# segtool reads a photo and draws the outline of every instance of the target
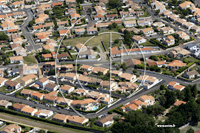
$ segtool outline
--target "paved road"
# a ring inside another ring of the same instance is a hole
[[[41,48],[41,45],[36,44],[38,45],[36,45],[34,41],[32,35],[34,34],[30,32],[27,30],[27,27],[30,21],[34,19],[34,15],[31,9],[30,8],[28,9],[24,9],[25,13],[26,11],[27,17],[27,18],[22,26],[21,25],[22,35],[23,35],[27,38],[29,45],[27,46],[26,47],[27,50],[35,51],[40,48]]]

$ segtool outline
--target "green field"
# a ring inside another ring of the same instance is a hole
[[[107,33],[100,35],[96,36],[85,44],[88,46],[96,46],[100,45],[101,47],[101,41],[103,41],[106,48],[108,49],[110,46],[110,34],[108,33]],[[88,36],[86,37],[82,37],[71,39],[64,40],[63,43],[66,45],[70,45],[74,47],[75,45],[79,43],[83,43],[83,44],[92,37],[94,36]],[[112,41],[114,41],[114,40],[119,38],[120,36],[121,38],[121,35],[113,33],[112,36]],[[111,31],[107,31],[105,32],[109,32]],[[99,32],[102,33],[104,32]]]
[[[37,62],[34,56],[32,55],[27,55],[29,56],[24,56],[23,59],[25,64],[37,64]]]

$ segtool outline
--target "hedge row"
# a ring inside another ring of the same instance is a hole
[[[188,63],[186,66],[184,66],[182,67],[177,70],[177,72],[181,73],[182,72],[188,68],[195,63],[193,62]]]
[[[153,38],[149,41],[154,44],[155,44],[164,49],[170,48],[176,46],[180,45],[178,43],[170,46],[167,46],[161,43],[160,41],[156,40],[156,38]]]
[[[69,124],[71,123],[66,123],[63,125],[62,123],[47,119],[35,117],[27,114],[24,114],[20,112],[15,111],[10,109],[5,109],[7,108],[0,107],[0,112],[8,113],[11,114],[20,116],[28,118],[35,120],[46,122],[51,124],[60,125],[62,124],[64,127],[68,127],[81,130],[90,131],[99,131],[103,132],[103,130],[99,129],[93,129],[95,128],[86,127],[77,125]]]
[[[124,105],[121,105],[108,111],[109,114],[112,114],[114,112],[124,115],[125,115],[125,113],[121,111],[119,111],[119,107],[120,108]]]
[[[77,109],[79,108],[73,108],[76,110],[80,112],[89,113],[95,113],[106,106],[104,103],[102,106],[101,106],[96,110],[92,111],[88,111]]]

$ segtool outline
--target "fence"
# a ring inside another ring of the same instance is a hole
[[[113,103],[112,104],[108,104],[107,107],[108,108],[115,104],[116,103],[121,100],[121,98],[119,99]]]

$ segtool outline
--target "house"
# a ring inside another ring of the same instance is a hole
[[[72,81],[76,81],[79,75],[75,73],[64,73],[66,74],[61,74],[61,78],[66,79]]]
[[[192,79],[196,77],[197,75],[199,78],[200,74],[195,70],[193,70],[191,71],[185,72],[183,75],[183,77],[190,79]]]
[[[68,53],[61,53],[63,54],[58,54],[57,57],[58,60],[64,60],[68,59],[69,55]]]
[[[73,92],[73,93],[81,96],[85,96],[89,91],[84,89],[78,88],[79,89],[75,89]]]
[[[105,89],[115,90],[117,87],[117,83],[113,81],[102,81],[100,84],[101,88],[107,88]]]
[[[131,74],[127,73],[122,73],[119,77],[120,80],[124,81],[124,80],[129,82],[133,82],[136,78],[136,75]]]
[[[98,94],[97,101],[98,101],[104,104],[109,104],[113,102],[113,98],[108,94],[100,94],[99,96]]]
[[[110,74],[113,76],[119,76],[123,73],[121,71],[113,70],[114,71],[110,71]]]
[[[96,56],[93,49],[88,49],[87,51],[83,52],[79,52],[78,57],[79,58],[93,59],[97,58],[96,57]]]
[[[190,36],[186,34],[186,33],[182,31],[178,31],[177,33],[181,39],[185,40],[189,40],[190,38]]]
[[[38,79],[38,77],[37,76],[33,74],[28,74],[30,75],[27,75],[21,78],[21,80],[22,80],[24,85],[25,85],[29,84]]]
[[[137,84],[130,82],[119,82],[118,84],[119,88],[116,90],[123,92],[130,92],[136,89],[138,86]]]
[[[150,25],[154,22],[153,21],[150,17],[149,19],[139,19],[137,22],[139,26],[148,26],[146,25],[150,26],[152,26]]]
[[[37,100],[41,100],[39,101],[43,100],[44,96],[44,94],[37,91],[32,92],[30,93],[30,97],[36,99]]]
[[[63,4],[63,2],[54,2],[53,4],[52,2],[52,7],[58,6],[62,6]]]
[[[85,33],[85,29],[83,28],[79,29],[75,29],[75,34],[78,35],[83,35]]]
[[[80,68],[80,70],[88,72],[91,72],[93,68],[93,66],[86,65],[82,65]]]
[[[64,93],[68,93],[68,94],[74,91],[76,89],[72,86],[68,85],[63,85],[65,86],[60,87],[60,90]]]
[[[2,77],[0,77],[0,87],[4,86],[6,81],[9,80]]]
[[[195,25],[193,26],[192,26],[190,30],[198,33],[199,31],[200,33],[200,27]]]
[[[51,91],[49,92],[56,91],[57,90],[59,86],[53,83],[48,83],[45,87],[46,90]]]
[[[141,32],[145,35],[147,36],[150,35],[154,34],[154,30],[151,28],[144,28],[146,29],[141,29]]]
[[[125,27],[130,27],[137,26],[136,21],[137,20],[134,20],[130,21],[125,21],[123,22]]]
[[[10,63],[23,63],[23,57],[21,56],[16,56],[8,58],[10,59]]]
[[[20,95],[25,96],[31,96],[31,93],[34,91],[27,89],[23,89],[20,93]]]
[[[52,46],[54,45],[48,44],[44,45],[43,48],[44,50],[55,51],[54,47]],[[49,39],[48,38],[48,40],[49,40]]]
[[[173,34],[174,33],[174,29],[170,27],[164,27],[159,30],[164,34]]]
[[[22,113],[27,114],[33,116],[34,116],[34,115],[37,111],[38,110],[29,106],[26,106],[22,108],[21,111]]]
[[[40,79],[35,82],[35,83],[39,85],[40,88],[44,88],[49,82],[49,79],[47,78],[40,78]]]
[[[58,114],[54,115],[54,117],[52,119],[53,121],[66,123],[69,116],[64,114]]]
[[[87,111],[90,111],[98,109],[99,104],[96,100],[90,99],[86,99],[82,100],[74,100],[71,104],[72,107]]]
[[[24,6],[24,1],[22,0],[23,1],[18,1],[11,3],[11,5],[13,8],[22,7]]]
[[[185,48],[191,51],[197,51],[198,47],[197,45],[193,43],[189,43],[188,45],[187,43]]]
[[[93,67],[92,72],[93,73],[97,73],[95,74],[99,73],[103,75],[105,75],[109,70],[109,69],[101,67]]]
[[[52,45],[53,47],[57,47],[57,45],[56,41],[52,39],[48,39],[46,42],[47,45]]]
[[[147,106],[147,103],[143,102],[140,100],[134,100],[130,103],[133,104],[137,105],[139,109],[141,109],[143,105],[144,106]]]
[[[114,118],[113,120],[114,115],[113,114],[109,114],[111,115],[108,115],[96,121],[95,120],[95,124],[101,127],[107,127],[111,126],[114,122]]]
[[[175,38],[174,37],[170,35],[171,36],[167,36],[164,40],[163,38],[163,42],[162,40],[163,44],[167,45],[168,46],[174,45],[175,43]]]
[[[18,89],[20,87],[20,83],[15,81],[8,80],[6,81],[4,86],[8,88],[9,89]]]
[[[194,26],[194,24],[190,22],[185,22],[184,24],[183,22],[183,27],[184,27],[189,30]]]
[[[42,54],[42,58],[43,56],[45,60],[48,60],[52,59],[52,54]]]
[[[129,16],[129,12],[128,11],[124,12],[125,11],[120,11],[120,16],[123,18]]]
[[[64,105],[66,105],[70,106],[72,101],[74,100],[63,98],[64,97],[59,97],[56,99],[56,103]]]
[[[138,100],[142,100],[140,101],[147,103],[147,105],[153,105],[155,102],[155,98],[151,96],[143,95],[139,97]]]
[[[55,62],[45,62],[45,63],[42,68],[43,71],[50,71],[50,70],[55,68]]]
[[[5,100],[0,100],[0,105],[1,107],[8,108],[8,106],[12,106],[12,103]]]
[[[161,22],[156,22],[152,23],[152,26],[156,28],[157,27],[165,27],[165,24]]]
[[[180,84],[180,83],[173,81],[171,81],[168,85],[168,89],[170,89],[174,91],[178,90],[181,91],[186,87],[181,85]]]
[[[135,43],[140,44],[147,42],[146,41],[146,39],[140,36],[136,35],[132,37],[132,39]]]
[[[118,18],[118,14],[108,14],[107,16],[106,14],[106,19],[109,20],[117,19]]]
[[[1,133],[19,133],[23,130],[22,129],[18,124],[10,124],[6,126],[1,130]]]
[[[87,28],[87,34],[89,35],[93,35],[97,33],[97,28],[92,27],[88,27],[90,28]]]
[[[159,82],[159,80],[155,77],[147,75],[144,75],[140,76],[137,80],[137,82],[141,83],[142,87],[146,88],[147,89],[151,88],[152,86]]]
[[[67,64],[65,65],[57,65],[57,67],[56,67],[59,71],[60,72],[64,72],[73,71],[74,66],[72,65],[74,64]]]
[[[140,16],[144,15],[144,11],[135,11],[136,16]]]
[[[70,18],[76,20],[81,17],[80,16],[78,13],[72,13],[71,15],[70,13]]]
[[[130,59],[126,61],[124,61],[127,67],[129,67],[134,68],[136,65],[141,64],[141,61],[136,59]]]
[[[169,57],[175,57],[182,58],[187,56],[191,54],[191,52],[187,50],[180,47],[176,48],[174,48],[174,51],[172,51],[169,53],[168,54]]]
[[[179,3],[179,8],[182,9],[186,9],[191,7],[195,7],[195,6],[192,2],[188,1],[186,1],[184,2],[180,4]]]
[[[29,105],[27,105],[18,103],[14,103],[16,104],[13,104],[13,109],[17,111],[22,111],[20,110],[24,107]]]
[[[178,69],[184,66],[186,66],[186,63],[181,62],[183,61],[177,60],[175,60],[173,61],[168,64],[168,68],[174,69]]]
[[[180,106],[182,104],[186,104],[186,102],[177,100],[174,104],[174,106]]]
[[[36,117],[44,118],[48,118],[53,115],[53,111],[49,110],[48,110],[40,109],[42,110],[38,110],[34,115]]]
[[[83,125],[83,124],[88,122],[90,120],[87,118],[81,117],[73,115],[74,116],[69,116],[67,120],[68,122],[69,123],[77,125]]]
[[[59,30],[59,35],[62,36],[69,35],[70,34],[70,30],[66,29],[62,29],[64,30]]]
[[[51,103],[56,103],[56,101],[58,97],[57,96],[45,94],[43,100]]]
[[[79,43],[75,46],[76,51],[79,52],[83,52],[87,51],[87,46],[83,45],[85,44]]]
[[[140,107],[134,104],[128,104],[126,105],[122,107],[121,107],[124,113],[124,110],[127,111],[138,110],[139,108]],[[123,108],[124,108],[125,109],[123,109]]]

